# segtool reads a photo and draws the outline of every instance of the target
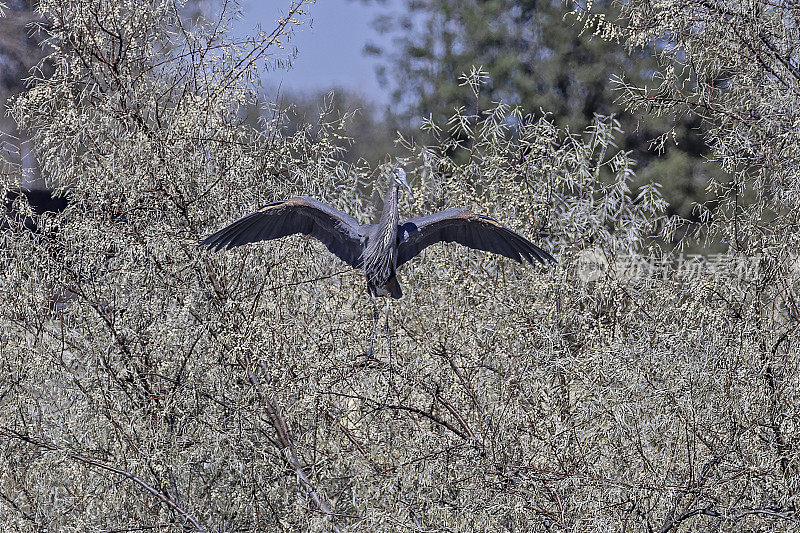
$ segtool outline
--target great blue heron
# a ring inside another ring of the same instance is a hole
[[[216,251],[258,241],[274,239],[298,233],[317,238],[335,255],[353,267],[365,271],[368,290],[372,298],[389,295],[393,298],[401,298],[402,291],[396,276],[397,269],[416,256],[426,247],[438,242],[455,242],[471,248],[496,253],[520,262],[556,262],[551,255],[489,216],[476,214],[467,209],[451,208],[432,214],[411,219],[400,225],[398,210],[398,191],[400,187],[410,191],[403,168],[395,168],[392,173],[392,180],[384,198],[383,210],[378,224],[361,225],[351,216],[310,197],[301,196],[270,203],[204,239],[200,244]]]

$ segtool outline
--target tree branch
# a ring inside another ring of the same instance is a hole
[[[21,434],[7,427],[0,427],[0,435],[23,441],[37,447],[52,451],[58,451],[62,452],[69,458],[87,465],[96,467],[119,475],[133,482],[175,511],[191,524],[196,532],[206,533],[206,529],[192,516],[172,500],[168,498],[154,487],[150,485],[134,474],[127,471],[93,458],[69,451],[62,447],[55,444],[36,439],[27,435]]]

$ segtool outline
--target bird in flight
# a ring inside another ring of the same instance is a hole
[[[467,247],[499,254],[519,262],[556,262],[551,255],[525,238],[488,216],[476,214],[467,209],[451,208],[400,223],[398,211],[398,192],[401,187],[410,193],[405,171],[400,167],[392,170],[392,180],[384,198],[384,206],[378,223],[362,225],[353,217],[311,197],[301,196],[270,203],[205,238],[199,245],[217,251],[255,242],[274,239],[300,233],[318,239],[336,256],[354,268],[363,270],[366,276],[368,290],[372,298],[389,295],[393,298],[401,298],[402,290],[396,276],[397,269],[418,255],[424,248],[439,242],[456,242]]]

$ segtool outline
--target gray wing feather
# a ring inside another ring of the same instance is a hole
[[[308,197],[295,197],[287,200],[270,203],[234,222],[200,242],[199,246],[204,246],[216,251],[255,242],[274,239],[298,233],[314,237],[320,241],[335,255],[355,268],[360,267],[362,250],[363,230],[354,217],[333,208],[315,199]]]
[[[410,219],[398,228],[398,254],[397,263],[398,267],[416,256],[426,247],[438,242],[455,242],[471,248],[499,254],[519,262],[525,260],[531,263],[536,260],[544,264],[556,261],[551,255],[512,230],[503,226],[491,217],[476,214],[466,209],[450,208],[427,216]]]

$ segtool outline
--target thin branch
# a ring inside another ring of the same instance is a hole
[[[134,474],[122,469],[93,458],[69,451],[62,447],[55,444],[36,439],[27,435],[21,434],[7,427],[0,427],[0,434],[7,437],[23,441],[40,448],[46,449],[52,451],[58,451],[62,452],[69,458],[87,465],[93,466],[119,475],[133,482],[165,504],[176,512],[192,525],[196,532],[206,533],[206,529],[194,518],[172,500]]]
[[[299,458],[281,409],[274,397],[266,393],[258,376],[253,372],[250,364],[247,360],[244,364],[250,381],[264,401],[270,421],[277,435],[284,452],[282,455],[287,463],[294,471],[301,485],[318,510],[328,518],[333,532],[340,533],[340,530],[335,520],[336,514],[325,499],[319,494],[305,471]]]

